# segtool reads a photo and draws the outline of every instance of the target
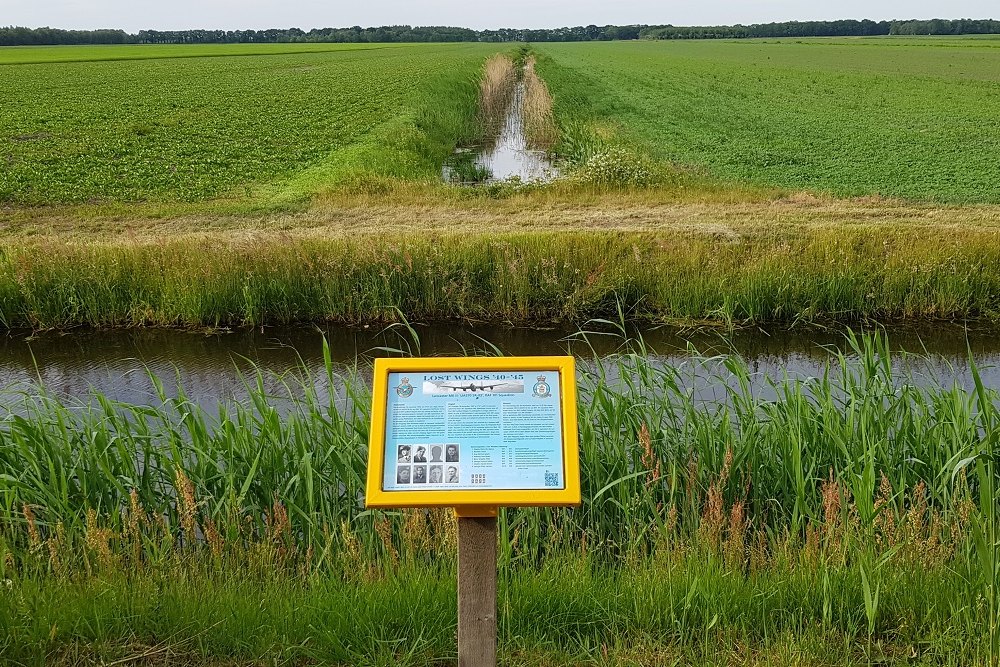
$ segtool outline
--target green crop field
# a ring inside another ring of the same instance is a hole
[[[543,57],[539,69],[552,90],[561,121],[614,130],[656,156],[686,166],[696,166],[722,179],[850,196],[877,195],[949,202],[1000,203],[1000,124],[995,121],[1000,98],[1000,43],[995,40],[876,39],[574,43],[537,45]]]
[[[475,81],[486,57],[510,45],[463,44],[439,45],[236,44],[224,45],[9,47],[0,50],[0,203],[11,205],[227,200],[279,205],[349,183],[386,190],[379,178],[432,182],[451,148],[475,137]],[[832,39],[541,44],[531,48],[540,55],[539,70],[554,95],[556,114],[569,140],[579,128],[707,177],[709,182],[814,191],[839,196],[879,195],[947,203],[1000,203],[1000,125],[993,121],[1000,101],[1000,40],[953,38]],[[559,149],[572,154],[572,141],[564,141]]]
[[[255,325],[313,319],[366,322],[407,317],[534,321],[608,316],[623,302],[643,317],[687,321],[753,322],[937,318],[1000,318],[995,237],[1000,226],[1000,39],[874,38],[847,39],[511,44],[308,44],[44,47],[0,49],[0,327]],[[498,53],[537,61],[549,116],[560,125],[555,149],[564,178],[546,186],[462,188],[442,183],[441,166],[455,147],[485,138],[480,108],[487,58]]]
[[[435,173],[457,139],[467,135],[475,107],[475,80],[484,58],[500,47],[485,45],[272,45],[65,47],[0,50],[0,202],[17,205],[53,204],[95,201],[185,201],[255,194],[260,197],[293,198],[321,186],[348,180],[358,173],[414,178]]]

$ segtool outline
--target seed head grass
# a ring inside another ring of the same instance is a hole
[[[524,120],[524,129],[529,146],[539,150],[552,150],[558,142],[558,127],[555,120],[553,108],[553,100],[546,84],[538,75],[535,69],[535,57],[528,57],[525,62],[523,73],[524,92],[522,116]]]
[[[514,60],[507,54],[497,54],[490,57],[484,65],[479,91],[479,111],[484,138],[497,137],[504,123],[513,98],[514,90],[518,78],[518,72]]]
[[[613,316],[620,302],[637,318],[683,321],[713,321],[731,324],[771,322],[994,318],[1000,313],[1000,232],[994,227],[964,227],[861,226],[808,225],[791,229],[751,226],[741,228],[685,227],[638,232],[598,231],[393,234],[336,237],[279,234],[187,235],[176,238],[81,243],[46,240],[0,244],[0,326],[42,329],[75,326],[249,326],[311,320],[350,323],[396,321],[401,313],[412,320],[453,318],[529,322],[571,320]]]

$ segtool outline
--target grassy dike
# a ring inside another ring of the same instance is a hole
[[[500,640],[505,664],[934,665],[996,665],[1000,654],[1000,505],[997,441],[1000,395],[988,388],[919,387],[896,376],[883,338],[849,339],[821,378],[777,381],[772,397],[751,388],[748,364],[739,358],[692,358],[680,367],[659,367],[639,340],[617,356],[582,364],[579,380],[583,506],[575,510],[504,510],[500,516]],[[329,364],[325,375],[290,384],[285,412],[252,376],[250,402],[208,414],[181,395],[152,408],[114,403],[98,396],[81,406],[43,395],[22,397],[0,424],[0,659],[6,664],[375,664],[440,665],[454,661],[456,526],[448,511],[366,512],[362,508],[369,395],[358,373],[336,376]],[[702,403],[687,390],[696,369],[718,390],[719,405]]]
[[[627,195],[579,194],[576,205],[544,193],[523,195],[515,202],[389,203],[375,196],[355,205],[251,220],[236,218],[151,219],[139,221],[129,234],[114,233],[117,222],[80,219],[64,230],[58,222],[12,221],[0,243],[0,326],[39,328],[162,325],[187,327],[271,324],[306,319],[356,323],[397,319],[401,312],[411,319],[465,318],[527,322],[585,318],[610,314],[623,302],[637,317],[683,321],[758,322],[826,320],[997,317],[1000,310],[1000,219],[994,208],[951,208],[839,201],[682,202],[670,204],[627,200]]]

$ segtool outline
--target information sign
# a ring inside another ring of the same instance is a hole
[[[504,357],[498,358],[438,358],[376,359],[366,503],[370,507],[511,506],[577,505],[580,501],[579,467],[574,363],[572,357]]]

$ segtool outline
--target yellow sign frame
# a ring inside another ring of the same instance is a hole
[[[575,362],[573,356],[525,356],[521,357],[471,357],[395,358],[379,358],[375,360],[365,504],[370,508],[406,508],[454,507],[460,515],[492,514],[498,506],[540,507],[549,506],[577,506],[581,504],[581,496]],[[559,376],[563,458],[565,486],[561,489],[500,490],[496,489],[468,490],[383,491],[382,484],[385,462],[386,424],[390,373],[443,372],[488,372],[510,370],[541,371],[557,371]]]

